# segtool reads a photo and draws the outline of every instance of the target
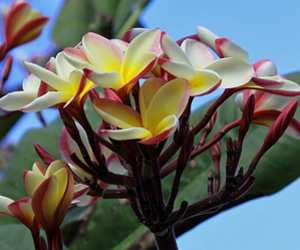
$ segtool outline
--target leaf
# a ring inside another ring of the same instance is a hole
[[[88,0],[84,1],[80,0],[67,0],[64,4],[54,26],[52,35],[54,40],[61,49],[67,47],[72,47],[79,43],[83,35],[88,32],[95,32],[109,38],[119,38],[129,29],[130,29],[136,25],[139,25],[138,20],[139,16],[150,0],[103,0]]]
[[[11,129],[21,117],[22,115],[22,113],[18,112],[16,112],[14,113],[8,117],[3,119],[0,119],[0,140],[2,140]]]
[[[31,235],[30,231],[23,225],[19,224],[14,224],[10,225],[0,226],[0,249],[3,250],[22,250],[27,249],[29,250],[34,249],[34,244]]]
[[[91,0],[84,0],[86,1],[78,0],[67,0],[64,4],[56,20],[55,25],[53,29],[52,36],[54,40],[60,48],[70,47],[74,46],[80,42],[83,35],[89,30],[89,26],[93,19],[95,14]]]

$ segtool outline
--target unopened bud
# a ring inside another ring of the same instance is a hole
[[[12,64],[13,57],[10,55],[8,55],[5,62],[2,72],[2,82],[5,82],[7,79],[10,73]]]
[[[55,161],[55,158],[42,146],[38,143],[34,143],[34,147],[37,153],[43,162],[48,166],[54,161]]]
[[[258,162],[264,153],[272,147],[279,139],[283,134],[288,127],[292,120],[297,108],[298,103],[297,99],[295,99],[289,103],[277,118],[273,124],[270,128],[268,133],[261,148],[252,161],[252,165],[256,166]]]
[[[252,121],[254,109],[255,103],[255,98],[253,93],[248,99],[244,108],[243,113],[240,124],[240,130],[239,132],[240,136],[244,137],[244,136],[247,132],[249,128]]]

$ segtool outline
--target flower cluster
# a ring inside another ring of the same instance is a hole
[[[24,177],[25,187],[30,196],[15,202],[2,196],[0,200],[0,212],[18,218],[30,229],[36,239],[41,226],[48,234],[48,244],[56,244],[56,250],[60,237],[59,227],[74,198],[83,205],[87,205],[101,198],[121,198],[128,199],[137,218],[155,234],[158,243],[161,239],[161,235],[169,235],[177,223],[192,216],[216,209],[244,194],[254,183],[253,172],[261,157],[280,137],[286,129],[297,139],[300,135],[300,126],[298,121],[293,118],[298,101],[292,99],[300,94],[300,86],[277,74],[274,63],[269,60],[262,60],[252,65],[248,62],[248,53],[237,44],[226,38],[221,38],[202,27],[197,27],[197,34],[175,41],[166,33],[158,29],[132,29],[125,33],[123,39],[108,39],[96,33],[86,33],[75,48],[66,48],[48,61],[45,68],[30,62],[23,63],[30,74],[23,82],[23,90],[8,93],[0,99],[0,108],[9,111],[37,112],[50,107],[58,108],[65,127],[61,133],[59,144],[62,156],[67,163],[56,161],[42,146],[36,145],[37,152],[48,167],[47,169],[39,163],[35,163],[32,171],[25,172]],[[178,211],[173,211],[181,176],[190,159],[197,157],[211,147],[215,166],[215,176],[210,172],[209,177],[208,192],[209,198],[201,202],[190,205],[183,201]],[[248,170],[244,173],[242,167],[236,174],[245,136],[252,122],[272,127],[263,145],[251,162]],[[243,112],[239,119],[228,124],[208,140],[208,135],[214,126],[216,111],[223,102],[237,92],[236,102]],[[189,124],[190,109],[193,101],[218,89],[223,89],[223,93],[208,109],[203,119],[193,126]],[[220,191],[220,143],[223,137],[228,131],[239,126],[238,141],[232,141],[230,137],[227,142],[227,168],[225,186]],[[176,172],[169,200],[166,205],[162,192],[161,180],[172,172]],[[91,126],[85,112],[86,100],[91,100],[94,112],[102,119],[96,132]],[[199,143],[195,142],[195,135],[202,133]],[[15,36],[8,36],[7,40],[14,40]],[[117,189],[111,189],[111,185],[116,185]],[[215,188],[211,187],[214,180]]]

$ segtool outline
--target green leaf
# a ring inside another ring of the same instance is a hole
[[[139,16],[150,0],[103,0],[88,0],[84,1],[80,0],[67,0],[64,4],[56,21],[52,35],[54,40],[61,49],[67,47],[72,47],[79,43],[83,35],[88,32],[95,32],[109,38],[121,38],[125,31],[139,24],[138,21]]]
[[[0,249],[3,250],[25,250],[23,249],[33,250],[34,248],[34,244],[31,235],[30,231],[23,225],[19,224],[14,224],[10,225],[0,226]]]
[[[53,31],[52,36],[54,40],[60,48],[70,47],[74,46],[80,42],[83,35],[89,30],[89,26],[94,18],[95,12],[93,8],[92,1],[88,0],[83,1],[81,0],[67,0],[64,4],[57,18]]]
[[[112,30],[114,37],[119,38],[121,38],[127,30],[138,26],[138,19],[143,10],[147,5],[150,1],[151,0],[144,0],[140,1],[136,0],[124,0],[119,2],[119,4],[116,10],[115,16],[113,24],[113,30]]]
[[[14,113],[8,117],[4,119],[0,119],[0,140],[2,140],[7,134],[20,118],[22,115],[22,113],[21,112],[18,112]]]

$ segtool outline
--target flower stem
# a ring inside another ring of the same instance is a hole
[[[162,236],[155,234],[154,233],[155,238],[155,242],[156,244],[157,250],[178,250],[178,249],[176,241],[175,233],[174,232],[174,227],[167,229],[163,236]]]

